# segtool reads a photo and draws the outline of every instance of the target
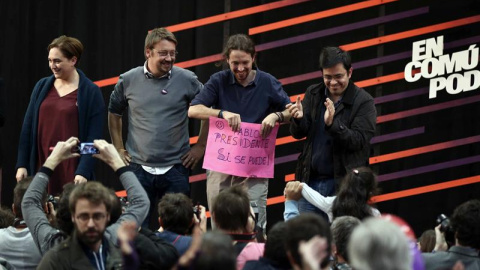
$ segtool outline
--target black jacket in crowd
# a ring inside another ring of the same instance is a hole
[[[327,133],[333,138],[333,151],[334,177],[338,183],[348,170],[367,165],[370,154],[370,140],[374,136],[376,123],[376,110],[372,96],[364,90],[358,87],[350,80],[341,102],[336,109],[332,125],[323,131]],[[311,168],[313,139],[318,131],[319,117],[325,117],[321,113],[320,105],[326,100],[326,86],[323,82],[310,86],[307,90],[302,103],[304,115],[302,119],[293,121],[290,127],[290,131],[293,137],[297,139],[306,138],[302,152],[299,157],[296,170],[295,179],[304,182],[308,183],[311,173]]]

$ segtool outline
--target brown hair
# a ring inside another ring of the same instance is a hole
[[[213,219],[218,228],[227,231],[239,231],[237,230],[245,231],[249,216],[250,216],[250,201],[245,187],[241,185],[237,185],[221,191],[213,203],[212,212]]]
[[[105,206],[108,213],[110,213],[112,206],[112,198],[109,190],[104,186],[98,182],[91,181],[83,184],[81,184],[75,187],[70,195],[69,200],[69,205],[70,213],[73,215],[75,211],[76,204],[79,199],[87,199],[91,203],[95,205],[99,205],[103,203]]]
[[[346,51],[345,51],[338,47],[326,47],[322,49],[319,59],[320,68],[323,70],[323,69],[332,67],[338,64],[338,63],[342,63],[347,72],[350,72],[351,64],[351,59],[350,54]]]
[[[423,232],[419,239],[420,249],[421,252],[424,253],[428,253],[432,252],[435,246],[436,242],[436,240],[435,231],[430,229]]]
[[[55,39],[48,45],[47,49],[48,53],[52,48],[58,48],[66,58],[71,59],[74,57],[78,58],[77,59],[75,66],[77,66],[80,60],[84,48],[82,43],[77,39],[72,37],[68,37],[64,35],[61,36]]]
[[[164,229],[179,234],[185,234],[188,230],[192,224],[192,221],[194,217],[193,206],[192,202],[190,198],[184,194],[180,193],[169,193],[162,197],[158,205],[158,212],[160,219],[161,217],[162,224],[161,224]]]
[[[167,40],[174,43],[176,46],[177,44],[177,40],[174,34],[165,28],[161,27],[163,28],[156,28],[150,31],[147,35],[145,41],[144,54],[146,58],[146,50],[149,49],[153,49],[153,46],[157,43],[162,40]]]
[[[18,182],[17,183],[14,189],[14,200],[15,216],[18,218],[23,218],[23,216],[21,206],[23,199],[24,196],[27,190],[33,179],[31,176],[30,176],[23,179]],[[41,199],[42,205],[44,205],[47,199],[47,194],[44,192]]]
[[[222,52],[222,56],[224,60],[228,59],[231,51],[234,50],[238,50],[243,51],[251,55],[252,58],[254,58],[256,53],[255,48],[255,44],[252,39],[248,36],[244,34],[237,34],[229,37],[226,43]]]

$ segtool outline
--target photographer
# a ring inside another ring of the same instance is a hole
[[[480,259],[479,255],[480,247],[480,200],[471,200],[462,204],[455,209],[451,219],[451,229],[454,233],[455,237],[455,245],[451,247],[447,250],[444,233],[440,229],[442,225],[438,225],[435,229],[436,235],[436,244],[433,253],[422,253],[425,264],[425,269],[452,269],[456,262],[461,261],[466,269],[480,269]]]
[[[70,232],[67,231],[63,232],[52,226],[50,224],[42,207],[41,198],[45,192],[49,181],[49,177],[58,164],[64,160],[74,157],[79,156],[79,154],[71,151],[79,144],[78,138],[72,137],[64,142],[58,142],[51,154],[47,159],[43,166],[35,176],[25,195],[21,208],[24,214],[26,224],[32,233],[35,243],[41,254],[45,254],[48,250],[65,239]],[[94,144],[96,148],[100,150],[100,153],[93,156],[108,164],[117,174],[123,186],[127,191],[127,195],[130,206],[125,213],[121,215],[117,222],[107,227],[105,234],[112,242],[117,243],[117,236],[116,232],[121,223],[126,220],[131,220],[139,224],[144,220],[148,209],[149,203],[148,197],[133,173],[128,170],[113,145],[109,144],[103,140],[95,140]],[[66,222],[70,221],[68,209],[58,210],[57,217],[65,217],[61,219]],[[68,200],[67,196],[62,197]],[[73,228],[72,223],[70,227]]]
[[[203,234],[206,230],[206,218],[205,207],[200,205],[194,207],[190,198],[182,193],[168,193],[162,197],[158,205],[158,212],[159,216],[158,220],[161,227],[156,234],[158,237],[172,244],[177,250],[180,256],[184,254],[190,246],[193,238],[187,234],[194,224],[198,224]]]

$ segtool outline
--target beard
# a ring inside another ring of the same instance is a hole
[[[247,71],[243,71],[241,72],[237,72],[235,73],[235,77],[237,80],[238,81],[243,81],[247,79],[249,74],[249,72]]]
[[[157,67],[159,71],[161,71],[165,73],[169,72],[170,70],[171,68],[172,70],[173,65],[173,61],[169,61],[163,60],[165,61],[161,61]]]
[[[88,246],[92,245],[102,240],[104,233],[104,231],[99,231],[95,229],[88,229],[87,231],[81,232],[77,231],[77,236],[81,242]]]

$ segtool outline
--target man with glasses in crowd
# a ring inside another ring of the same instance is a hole
[[[335,192],[335,186],[339,187],[339,182],[347,172],[355,168],[368,165],[368,160],[370,153],[370,141],[375,132],[376,118],[376,111],[373,99],[369,93],[355,85],[350,79],[352,75],[351,59],[348,53],[337,47],[327,47],[322,49],[319,61],[323,74],[323,82],[310,86],[307,90],[302,102],[299,96],[295,102],[287,106],[292,118],[290,131],[294,138],[299,139],[306,137],[303,150],[299,157],[295,176],[296,180],[304,182],[324,196],[333,196]],[[328,219],[326,215],[302,198],[298,206],[300,212],[316,212]]]
[[[157,202],[157,197],[161,198],[165,193],[183,193],[188,196],[190,191],[188,178],[190,169],[194,167],[204,154],[206,138],[200,136],[198,143],[190,149],[187,113],[190,103],[203,87],[193,72],[174,66],[177,53],[176,47],[177,41],[174,35],[165,28],[155,28],[146,35],[144,53],[146,60],[144,65],[133,69],[121,75],[110,98],[108,119],[109,123],[109,129],[113,144],[123,158],[125,163],[129,164],[148,194],[151,203],[149,213],[142,227],[148,227],[152,213]],[[122,136],[122,115],[128,108],[128,134],[125,147]],[[151,228],[158,227],[155,223]]]
[[[104,236],[105,230],[110,219],[110,211],[112,207],[112,202],[109,190],[98,182],[91,181],[77,186],[70,195],[69,206],[75,228],[73,235],[60,244],[56,246],[45,254],[37,269],[68,269],[74,266],[79,269],[119,269],[123,264],[123,259],[120,250],[115,247],[113,243]]]

